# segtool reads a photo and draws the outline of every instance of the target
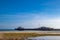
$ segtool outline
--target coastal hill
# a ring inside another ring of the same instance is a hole
[[[18,27],[14,29],[16,30],[20,30],[18,31],[25,30],[35,30],[46,31],[60,31],[60,29],[56,29],[48,27],[47,27],[41,26],[43,27],[36,28],[30,29],[32,28],[26,28]]]
[[[22,28],[21,26],[14,29],[16,30],[20,30],[18,31],[25,30],[35,30],[46,31],[60,31],[60,29],[56,29],[48,27],[43,26],[38,28],[31,28],[33,29],[29,28]]]

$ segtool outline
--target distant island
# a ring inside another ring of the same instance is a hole
[[[18,31],[25,30],[35,30],[46,31],[60,31],[60,29],[56,29],[48,27],[42,26],[42,27],[30,29],[32,28],[29,29],[28,27],[28,29],[26,28],[18,27],[14,29],[16,30],[20,30]]]

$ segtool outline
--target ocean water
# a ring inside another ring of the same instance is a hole
[[[32,37],[27,39],[32,40],[60,40],[60,36],[42,36],[40,37],[35,37],[34,38]]]

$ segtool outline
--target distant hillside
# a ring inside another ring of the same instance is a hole
[[[19,27],[14,29],[17,30],[37,30],[46,31],[50,31],[55,30],[53,28],[45,27],[36,28],[30,29]]]

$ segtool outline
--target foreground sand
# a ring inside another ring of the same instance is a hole
[[[60,31],[1,31],[0,34],[0,40],[24,40],[26,38],[31,37],[44,36],[60,36]]]

